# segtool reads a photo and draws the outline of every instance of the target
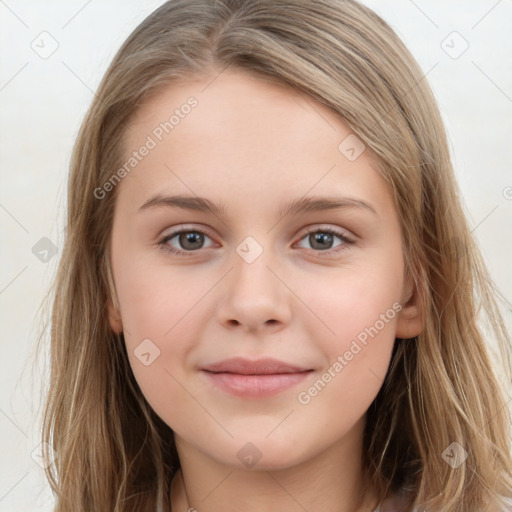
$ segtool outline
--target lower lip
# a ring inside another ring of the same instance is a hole
[[[247,375],[231,373],[217,373],[206,371],[202,371],[214,384],[224,391],[236,396],[260,398],[272,396],[292,387],[303,381],[306,377],[310,375],[311,371],[281,374],[257,375]]]

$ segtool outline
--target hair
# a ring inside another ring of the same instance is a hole
[[[304,92],[334,110],[377,159],[379,171],[391,189],[400,220],[406,273],[414,282],[424,316],[424,329],[415,339],[395,339],[392,357],[383,385],[368,410],[363,442],[364,470],[380,502],[394,493],[402,493],[408,507],[421,506],[428,510],[448,512],[499,511],[512,493],[511,416],[486,342],[492,339],[499,345],[508,384],[511,380],[511,343],[498,306],[498,290],[491,279],[468,226],[450,157],[446,134],[436,102],[422,70],[394,31],[376,13],[354,0],[169,0],[147,17],[128,37],[110,63],[80,128],[71,156],[65,241],[56,277],[45,300],[51,300],[50,372],[41,439],[59,455],[45,471],[56,499],[55,512],[126,512],[164,510],[170,494],[170,483],[180,466],[171,428],[153,411],[140,390],[129,365],[123,334],[115,334],[109,325],[108,303],[115,294],[109,254],[116,189],[100,200],[94,194],[124,161],[123,135],[144,101],[178,81],[215,76],[229,66],[269,81],[287,85]],[[455,469],[444,460],[443,453],[455,441],[467,451],[467,459]]]

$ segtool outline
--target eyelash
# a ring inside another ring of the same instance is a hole
[[[347,249],[347,246],[355,244],[355,242],[342,233],[331,228],[322,228],[316,227],[308,230],[299,240],[299,243],[301,241],[309,235],[313,233],[327,233],[338,237],[343,243],[336,249],[328,249],[323,251],[311,249],[309,249],[322,255],[327,252],[326,256],[332,256],[333,252],[335,254]],[[186,229],[184,228],[169,234],[159,240],[157,244],[161,250],[174,255],[187,257],[192,256],[200,250],[190,251],[184,251],[176,249],[168,245],[167,242],[177,236],[183,233],[198,233],[203,234],[210,238],[206,233],[200,230],[192,229]]]

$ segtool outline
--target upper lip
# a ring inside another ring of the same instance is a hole
[[[251,360],[239,357],[224,360],[204,366],[202,369],[207,371],[219,373],[223,372],[250,375],[264,375],[303,372],[311,369],[295,365],[271,358],[264,358],[256,360]]]

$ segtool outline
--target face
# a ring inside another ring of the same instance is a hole
[[[363,426],[366,411],[382,385],[396,337],[414,337],[420,329],[412,286],[404,281],[404,264],[399,221],[389,188],[378,172],[369,149],[365,149],[335,112],[303,93],[236,71],[225,71],[218,76],[173,84],[143,104],[125,136],[124,147],[129,171],[117,186],[111,245],[111,261],[119,308],[117,321],[111,304],[111,329],[124,332],[130,363],[139,386],[153,409],[174,430],[177,446],[190,446],[207,457],[229,466],[250,467],[250,460],[259,460],[258,468],[285,468],[309,460]],[[268,357],[281,363],[261,362]]]

